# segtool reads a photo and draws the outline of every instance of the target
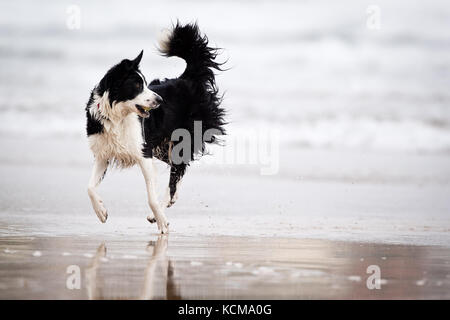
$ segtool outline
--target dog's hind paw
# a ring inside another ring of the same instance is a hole
[[[177,200],[178,199],[178,195],[176,192],[172,198],[171,196],[171,198],[168,202],[166,206],[168,208],[172,206]]]
[[[175,200],[171,200],[167,203],[166,207],[169,208],[176,202]]]

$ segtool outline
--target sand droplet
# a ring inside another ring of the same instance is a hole
[[[256,270],[252,271],[252,274],[257,275],[264,275],[273,274],[275,273],[274,270],[268,267],[260,267]]]
[[[40,251],[34,251],[32,255],[35,257],[39,257],[43,255],[42,254]]]
[[[92,258],[93,256],[93,254],[89,253],[84,253],[83,256],[88,258]]]
[[[69,256],[72,254],[68,252],[63,252],[62,255],[65,256]]]
[[[361,277],[356,275],[352,275],[350,276],[349,276],[346,278],[350,281],[359,282],[361,281]]]
[[[423,286],[425,285],[427,280],[426,279],[423,279],[416,281],[416,285],[419,286]]]
[[[302,270],[297,270],[291,273],[290,277],[294,278],[307,277],[305,278],[314,277],[320,277],[324,275],[324,272],[320,271],[321,270],[305,269],[300,269]]]
[[[192,266],[199,266],[203,265],[203,263],[198,261],[191,261],[190,264]]]
[[[137,259],[137,256],[133,255],[123,255],[122,258],[125,259]]]

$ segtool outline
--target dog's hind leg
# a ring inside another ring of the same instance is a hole
[[[93,208],[99,219],[102,223],[106,222],[108,216],[102,200],[95,190],[102,180],[107,171],[108,161],[106,160],[95,159],[94,165],[91,176],[88,186],[88,194],[90,198]]]
[[[156,182],[155,184],[156,177],[155,170],[153,162],[153,158],[142,158],[139,162],[145,181],[147,189],[148,201],[150,207],[154,215],[156,222],[161,233],[168,233],[168,223],[166,219],[165,215],[158,202],[156,190]]]
[[[185,174],[187,165],[183,163],[181,164],[172,164],[171,167],[169,182],[164,202],[165,207],[169,207],[171,206],[175,203],[178,198],[178,189],[181,182],[182,178]]]

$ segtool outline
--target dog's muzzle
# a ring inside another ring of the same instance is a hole
[[[163,100],[159,95],[155,95],[155,98],[150,102],[149,106],[145,106],[137,104],[136,103],[136,107],[142,117],[147,118],[149,117],[150,113],[151,110],[156,109],[162,104]]]

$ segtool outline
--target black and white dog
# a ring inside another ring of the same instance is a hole
[[[87,125],[87,133],[91,150],[94,154],[95,161],[88,187],[88,193],[95,211],[100,221],[104,223],[107,218],[107,211],[96,189],[105,175],[108,166],[113,165],[124,168],[139,164],[146,183],[149,204],[152,212],[147,218],[149,222],[156,222],[161,233],[168,233],[168,223],[163,209],[170,206],[176,201],[178,185],[186,170],[189,161],[194,160],[194,156],[205,152],[205,143],[217,142],[217,136],[211,135],[197,146],[191,146],[188,161],[173,163],[171,152],[175,144],[171,138],[173,131],[182,127],[194,136],[194,122],[201,121],[201,128],[203,132],[214,128],[217,135],[225,134],[224,110],[219,106],[221,102],[215,82],[213,69],[221,70],[220,64],[214,61],[217,55],[217,49],[209,47],[207,36],[202,36],[196,24],[180,25],[178,22],[160,43],[160,51],[166,56],[177,56],[185,60],[187,64],[186,69],[180,77],[174,79],[154,80],[148,85],[139,67],[143,51],[133,60],[125,59],[110,69],[92,91],[86,107]],[[170,165],[170,178],[166,196],[160,204],[157,199],[153,158],[161,160]]]

